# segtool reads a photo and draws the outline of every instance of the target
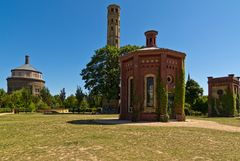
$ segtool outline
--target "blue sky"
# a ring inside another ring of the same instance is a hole
[[[230,73],[240,76],[240,0],[234,0],[229,1],[223,0],[147,0],[62,0],[0,0],[0,88],[6,89],[7,84],[6,79],[10,74],[10,70],[23,64],[25,54],[29,54],[31,58],[31,64],[42,72],[46,81],[46,85],[50,90],[52,94],[58,94],[62,88],[66,88],[67,96],[75,92],[77,85],[84,86],[79,73],[90,60],[95,50],[106,45],[107,17],[107,6],[115,2],[121,6],[121,46],[129,44],[141,46],[145,44],[144,32],[152,28],[160,32],[157,39],[158,47],[168,48],[181,51],[187,53],[186,66],[186,70],[204,89],[206,95],[207,93],[207,77],[212,76],[216,77],[221,76],[225,76]]]

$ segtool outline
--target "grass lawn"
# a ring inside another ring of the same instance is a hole
[[[187,118],[193,119],[197,119],[209,121],[213,121],[218,123],[228,125],[240,127],[240,118],[232,117],[211,117],[209,118],[205,116],[200,117],[202,116],[200,116],[196,117],[198,116],[188,116]]]
[[[240,133],[234,133],[212,130],[196,128],[162,127],[119,125],[104,125],[82,124],[74,124],[68,123],[68,121],[112,117],[117,115],[53,115],[31,114],[21,114],[17,115],[6,115],[0,117],[0,161],[8,160],[16,161],[27,160],[36,161],[40,160],[43,161],[48,160],[52,161],[57,160],[88,160],[119,161],[136,160],[143,161],[148,160],[152,161],[161,160],[185,160],[183,161],[194,160],[202,161],[209,160],[240,160]]]

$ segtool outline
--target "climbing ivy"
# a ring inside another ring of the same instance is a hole
[[[133,103],[132,118],[132,122],[137,122],[139,120],[141,111],[143,110],[143,99],[141,99],[141,97],[137,95],[136,88],[135,84],[133,82],[133,90],[134,88],[133,93]]]
[[[226,90],[225,92],[226,93],[221,96],[219,96],[219,99],[213,99],[213,97],[210,101],[212,109],[212,116],[236,116],[237,114],[237,105],[239,104],[238,102],[237,95],[232,93],[230,90]]]
[[[166,89],[166,85],[165,83],[161,81],[160,77],[158,74],[157,81],[157,86],[156,90],[157,96],[157,107],[156,112],[157,110],[157,114],[158,118],[157,116],[158,121],[164,122],[168,122],[169,117],[167,112],[168,104],[168,94]]]
[[[179,75],[178,73],[176,76],[175,94],[174,101],[174,105],[176,116],[179,121],[185,121],[184,107],[185,103],[185,72],[184,61],[183,63],[182,68]]]

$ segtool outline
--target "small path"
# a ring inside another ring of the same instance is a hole
[[[0,113],[0,116],[12,114],[14,113]]]
[[[193,119],[188,119],[184,122],[170,121],[166,123],[158,122],[140,122],[134,123],[130,121],[123,120],[119,120],[115,118],[113,119],[111,119],[107,118],[109,119],[96,120],[97,123],[108,124],[116,124],[140,126],[153,126],[172,127],[191,127],[202,128],[218,130],[232,132],[240,132],[240,127],[238,127],[227,125],[220,124],[216,122],[212,121],[199,120]]]

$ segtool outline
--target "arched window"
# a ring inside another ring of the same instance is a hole
[[[133,108],[133,101],[134,89],[133,85],[134,87],[133,81],[133,77],[129,77],[128,82],[128,112],[131,113]]]
[[[153,75],[148,75],[146,76],[145,77],[145,107],[154,107],[155,103],[155,76]]]

